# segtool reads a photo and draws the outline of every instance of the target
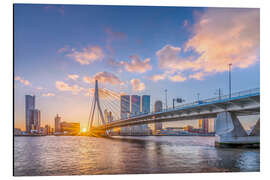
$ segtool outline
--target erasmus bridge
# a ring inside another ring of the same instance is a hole
[[[101,134],[109,136],[110,129],[117,128],[137,125],[164,122],[192,120],[197,120],[203,118],[215,118],[216,145],[233,144],[239,145],[244,144],[259,145],[260,129],[260,119],[258,119],[250,134],[247,134],[238,118],[240,116],[260,115],[260,89],[258,88],[234,93],[227,95],[217,97],[180,105],[173,108],[169,108],[163,109],[159,112],[142,113],[122,119],[120,117],[120,96],[119,94],[107,89],[98,87],[98,82],[96,79],[94,93],[91,106],[88,125],[88,132],[95,134]]]

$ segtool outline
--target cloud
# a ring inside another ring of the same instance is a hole
[[[189,78],[199,80],[203,80],[203,78],[205,75],[206,74],[202,72],[199,72],[189,75]]]
[[[69,74],[68,77],[70,79],[74,80],[74,81],[78,79],[79,77],[79,75],[75,74]]]
[[[152,76],[151,75],[149,79],[155,82],[162,80],[164,80],[167,76],[167,74],[165,73],[161,74],[157,74]]]
[[[113,59],[109,59],[108,62],[108,63],[110,66],[119,68],[121,71],[121,68],[123,68],[128,72],[134,72],[139,73],[141,74],[153,69],[150,63],[150,58],[146,58],[145,60],[141,60],[139,56],[135,55],[134,56],[130,56],[131,61],[130,62],[126,61],[122,61],[118,62],[117,61]]]
[[[194,27],[194,36],[187,41],[185,49],[186,51],[191,49],[201,55],[195,60],[196,69],[206,72],[223,72],[228,70],[228,64],[232,62],[233,67],[246,68],[255,63],[259,60],[259,56],[260,20],[260,16],[259,9],[248,9],[222,8],[209,8],[198,20]]]
[[[88,46],[88,48],[83,48],[82,51],[77,51],[76,49],[72,49],[72,52],[66,56],[73,58],[76,61],[80,63],[82,65],[87,65],[92,63],[96,61],[102,61],[105,56],[101,47],[97,46]]]
[[[108,36],[107,40],[106,41],[106,47],[112,56],[113,54],[114,56],[114,52],[115,53],[113,48],[112,46],[112,42],[116,40],[119,40],[127,38],[127,35],[126,34],[122,32],[118,32],[114,31],[110,28],[106,28],[105,31]]]
[[[55,94],[53,93],[43,93],[42,96],[48,97],[55,96]]]
[[[145,84],[139,81],[141,80],[137,79],[133,79],[131,80],[130,81],[130,82],[132,86],[133,91],[137,92],[138,91],[143,91],[145,88]]]
[[[233,68],[246,68],[256,63],[259,59],[259,48],[260,50],[259,41],[260,34],[259,23],[259,9],[246,9],[210,8],[198,17],[193,27],[193,35],[185,44],[183,48],[170,45],[170,44],[164,46],[163,48],[156,52],[160,68],[177,72],[189,71],[196,72],[188,77],[191,78],[201,80],[203,76],[210,75],[220,72],[228,71],[228,64],[232,62]],[[177,80],[176,76],[172,76],[170,80]],[[194,56],[183,56],[188,54],[191,52]]]
[[[32,84],[27,80],[26,80],[23,78],[19,76],[16,76],[15,79],[15,81],[18,81],[26,86],[30,86]]]
[[[74,85],[70,86],[70,85],[62,81],[56,81],[56,88],[60,91],[69,91],[73,93],[74,94],[78,94],[79,92],[84,90],[84,88],[82,87],[77,86],[79,85]]]
[[[129,72],[133,72],[144,73],[147,71],[152,69],[152,66],[150,64],[150,58],[144,59],[146,60],[141,60],[139,56],[135,55],[134,56],[130,56],[131,61],[130,62],[122,61],[121,60],[120,64],[124,65],[125,70]]]
[[[124,81],[123,83],[117,76],[112,73],[104,71],[105,72],[100,72],[96,73],[93,77],[85,76],[83,79],[84,82],[89,83],[94,83],[96,79],[97,81],[98,79],[99,83],[109,84],[116,85],[123,85]]]
[[[184,20],[183,27],[187,27],[189,23],[188,20]]]
[[[181,75],[183,74],[179,73],[178,74],[171,76],[169,76],[169,79],[174,82],[182,82],[186,80],[187,78]]]
[[[66,45],[62,48],[58,49],[58,53],[60,53],[67,52],[69,47]]]

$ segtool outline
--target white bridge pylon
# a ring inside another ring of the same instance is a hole
[[[95,89],[93,102],[93,106],[92,111],[90,115],[91,119],[90,117],[90,129],[92,128],[94,119],[95,108],[97,107],[97,109],[101,118],[103,125],[105,125],[106,124],[104,118],[100,104],[99,98],[98,87],[98,80],[95,80]]]

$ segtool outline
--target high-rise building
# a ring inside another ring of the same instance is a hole
[[[80,123],[70,122],[62,122],[60,123],[61,129],[61,131],[65,134],[74,135],[78,135],[80,131]]]
[[[143,113],[149,113],[150,111],[150,96],[148,95],[144,95],[142,96],[141,111]]]
[[[31,118],[32,114],[31,110],[35,109],[35,96],[27,95],[25,95],[25,118],[26,132],[29,133],[30,133],[32,125],[31,122]]]
[[[29,131],[34,131],[38,133],[40,132],[40,125],[41,121],[40,110],[36,109],[32,109],[28,111],[30,111],[30,118],[31,130]]]
[[[55,120],[55,132],[61,132],[61,126],[60,125],[61,121],[61,117],[57,114],[54,120]]]
[[[120,115],[121,119],[125,119],[129,117],[130,111],[130,96],[128,95],[122,95],[120,98]],[[122,135],[126,135],[130,133],[130,128],[128,127],[122,127],[120,131],[120,132]]]
[[[137,115],[140,113],[141,101],[140,96],[136,95],[131,95],[131,109],[130,109],[132,116]]]
[[[204,133],[208,133],[210,131],[208,130],[209,128],[208,129],[209,124],[208,126],[209,122],[208,124],[208,119],[200,119],[199,122],[199,128],[203,130]]]
[[[154,108],[154,112],[161,112],[162,110],[162,101],[158,100],[155,102]],[[154,131],[161,130],[162,130],[162,123],[160,122],[156,123],[155,123],[154,127]]]
[[[150,96],[148,95],[143,95],[141,98],[141,112],[144,113],[150,113]],[[150,130],[148,126],[148,124],[144,124],[139,126],[140,127],[140,131],[141,135],[146,135],[150,134]]]
[[[120,98],[120,113],[121,119],[125,119],[129,117],[128,116],[130,112],[130,96],[128,95],[122,95]]]

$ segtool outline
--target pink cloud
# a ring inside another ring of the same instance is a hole
[[[48,97],[55,96],[55,94],[53,93],[43,93],[42,96]]]
[[[138,79],[134,79],[130,80],[130,82],[132,86],[133,91],[137,92],[138,91],[143,91],[145,88],[145,84],[143,83]]]
[[[122,68],[126,70],[128,72],[132,72],[139,73],[141,74],[146,72],[152,70],[152,67],[150,63],[150,58],[146,58],[145,60],[141,60],[139,56],[135,55],[134,56],[130,56],[131,61],[122,61],[118,62],[112,59],[111,58],[108,62],[108,64],[114,67],[116,67],[120,69],[121,70]]]
[[[66,56],[73,58],[76,61],[80,63],[82,65],[87,65],[92,63],[96,61],[102,61],[105,56],[101,47],[97,46],[88,46],[88,48],[83,48],[82,51],[78,51],[74,49],[72,49],[72,52]]]
[[[75,74],[69,74],[68,77],[70,79],[74,80],[74,81],[78,79],[79,77],[79,75]]]
[[[165,73],[161,74],[157,74],[150,77],[149,79],[155,82],[166,79],[167,75],[168,74]]]
[[[197,16],[197,20],[193,28],[193,36],[187,41],[183,50],[179,47],[173,46],[168,44],[158,51],[156,53],[160,68],[180,72],[190,70],[195,73],[188,77],[191,78],[201,80],[203,76],[212,75],[218,72],[223,72],[228,70],[228,64],[232,62],[234,68],[246,68],[256,63],[259,59],[259,48],[260,50],[259,41],[260,34],[259,23],[259,9],[230,9],[226,8],[222,9],[210,8],[205,12]],[[185,53],[190,50],[191,50],[197,53],[199,57],[191,57],[185,58],[180,54]],[[177,76],[169,78],[175,81]]]
[[[72,85],[72,86],[62,81],[56,81],[56,88],[60,91],[69,91],[73,93],[74,94],[78,94],[79,92],[84,90],[84,88],[82,87],[77,86],[79,85]]]
[[[177,74],[172,76],[169,76],[169,79],[174,82],[182,82],[186,80],[188,78],[185,77],[180,73]]]
[[[15,81],[18,81],[26,86],[30,86],[32,84],[27,80],[26,80],[23,78],[19,76],[16,76],[15,79]]]
[[[104,71],[105,72],[100,72],[96,73],[93,77],[85,76],[83,79],[84,82],[87,83],[94,83],[96,79],[97,81],[98,79],[99,83],[109,84],[116,85],[122,85],[123,83],[117,76],[112,73]]]

